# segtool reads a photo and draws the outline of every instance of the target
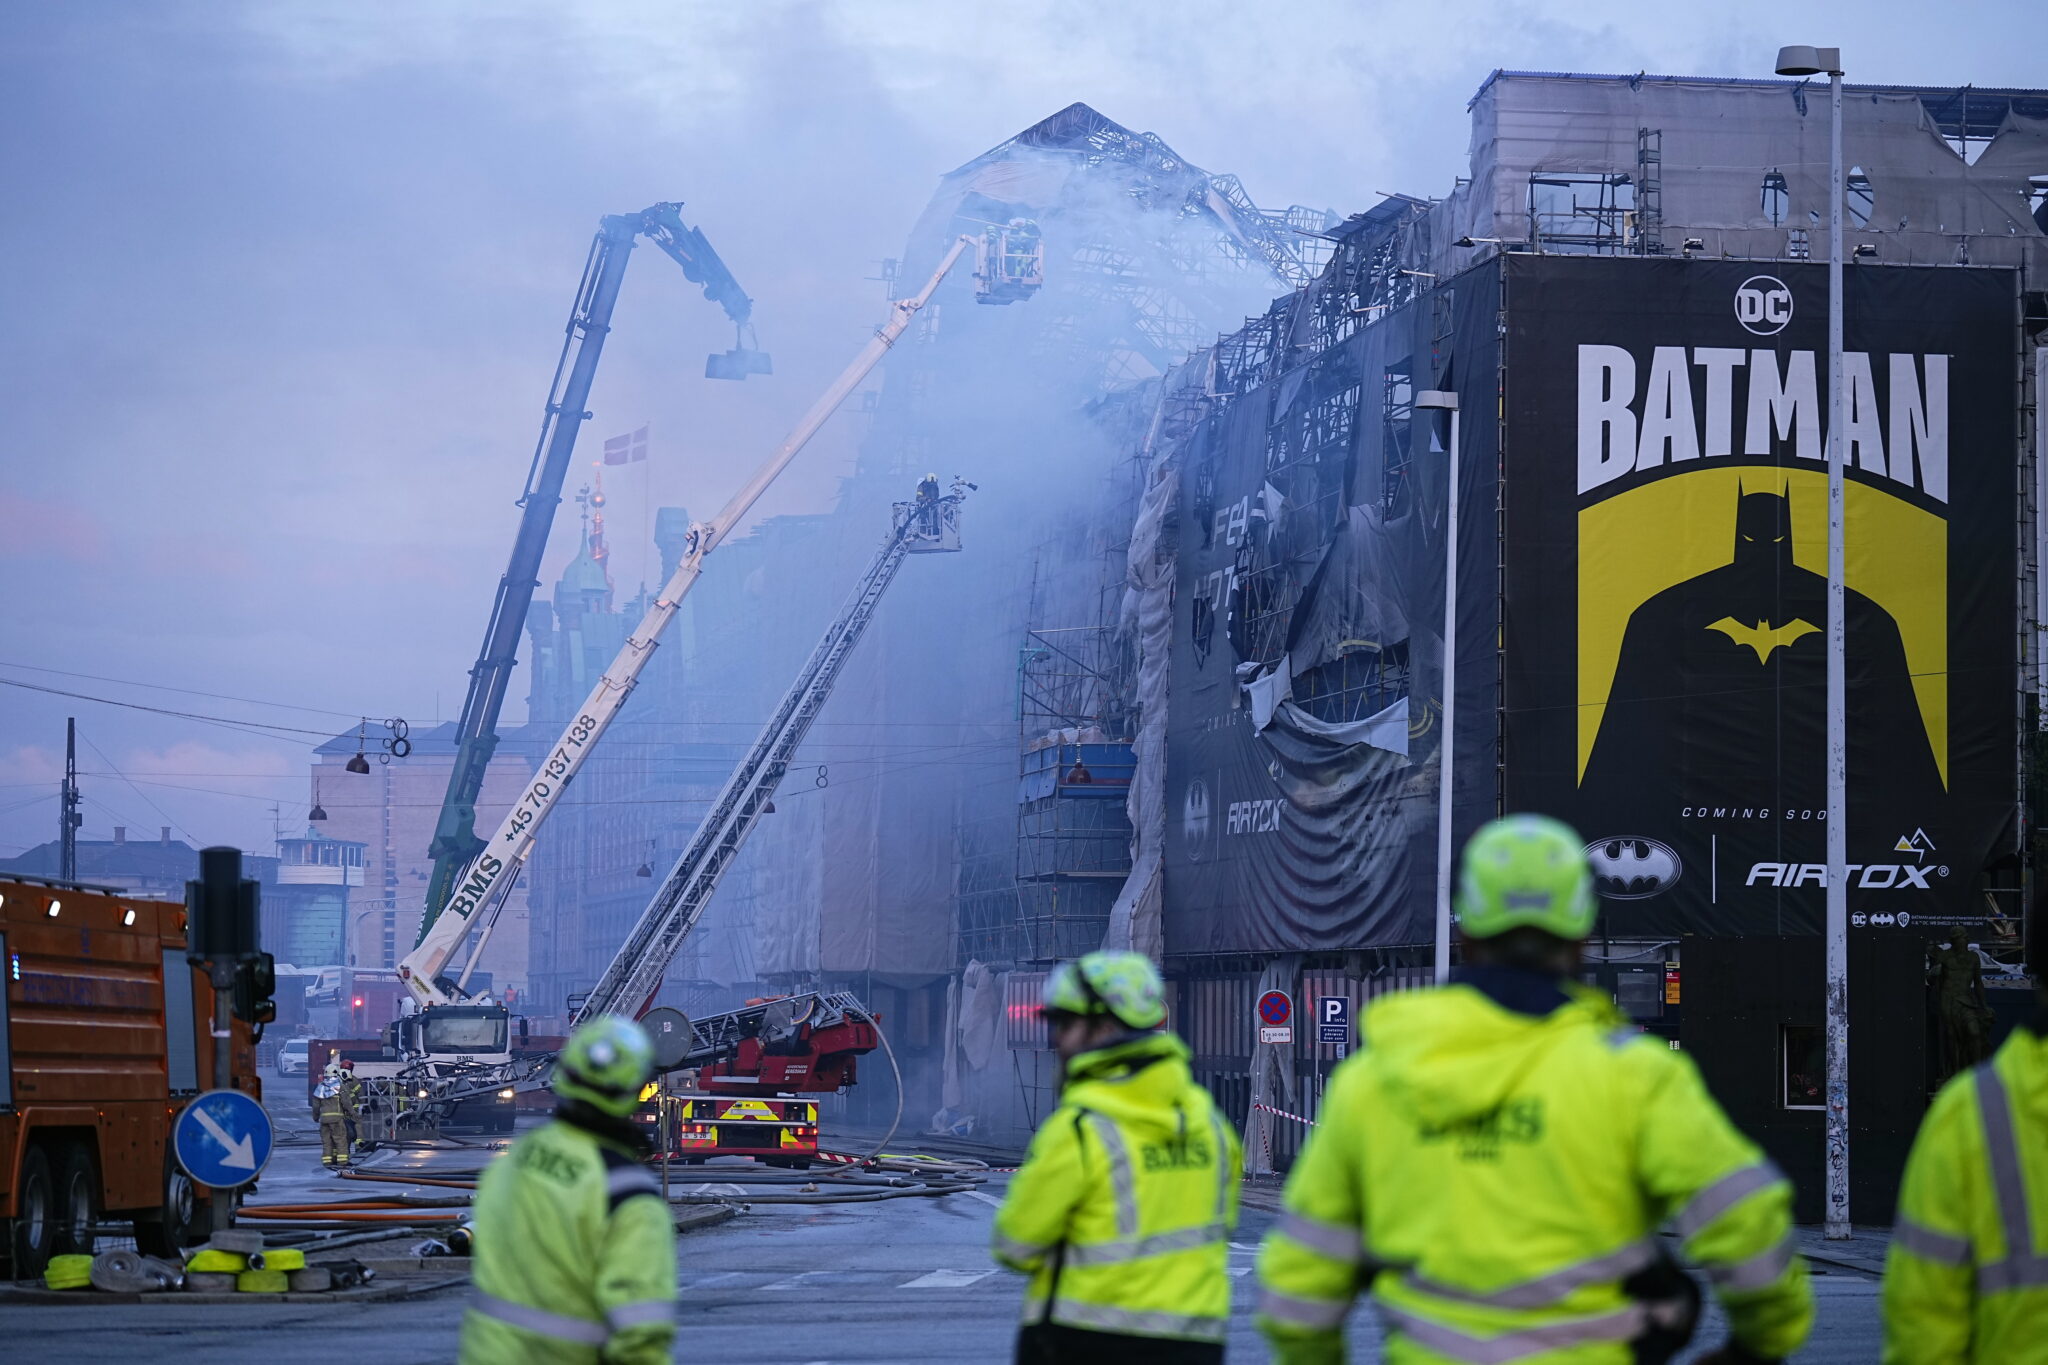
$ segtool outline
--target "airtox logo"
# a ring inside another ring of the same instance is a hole
[[[1734,309],[1737,319],[1745,329],[1758,336],[1771,336],[1783,331],[1790,323],[1794,311],[1791,291],[1783,282],[1772,276],[1758,275],[1745,280],[1737,289],[1734,296]]]
[[[1661,894],[1677,882],[1682,874],[1682,864],[1676,853],[1666,844],[1640,836],[1621,836],[1596,841],[1586,847],[1585,852],[1597,892],[1612,900],[1642,900]]]

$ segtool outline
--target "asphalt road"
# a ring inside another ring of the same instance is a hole
[[[988,1227],[1003,1189],[999,1176],[973,1193],[830,1208],[758,1205],[729,1223],[687,1234],[680,1242],[679,1361],[821,1363],[1007,1360],[1022,1286],[1020,1278],[993,1268],[985,1252]],[[22,1359],[98,1364],[123,1359],[265,1365],[281,1360],[347,1360],[399,1365],[453,1360],[465,1290],[452,1289],[391,1303],[195,1307],[171,1299],[142,1305],[0,1307],[0,1340],[27,1347]],[[1835,1266],[1816,1278],[1820,1323],[1800,1362],[1862,1365],[1878,1358],[1877,1279],[1868,1273]],[[1273,1214],[1249,1207],[1229,1258],[1234,1286],[1230,1358],[1246,1362],[1266,1359],[1251,1322],[1254,1248]],[[275,1201],[336,1187],[318,1168],[318,1146],[281,1146],[258,1198]],[[478,1162],[490,1148],[438,1156],[383,1154],[373,1168],[393,1172]],[[1368,1313],[1354,1314],[1351,1356],[1360,1361],[1375,1360],[1378,1335]],[[1702,1344],[1720,1339],[1718,1321],[1702,1334]]]

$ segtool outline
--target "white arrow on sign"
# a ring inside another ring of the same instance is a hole
[[[194,1117],[201,1127],[225,1149],[227,1154],[221,1161],[221,1166],[246,1168],[253,1171],[257,1166],[251,1136],[244,1135],[238,1139],[232,1139],[226,1129],[202,1107],[194,1106]]]

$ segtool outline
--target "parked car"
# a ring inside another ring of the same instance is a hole
[[[278,1053],[277,1067],[280,1077],[306,1074],[309,1068],[309,1040],[305,1038],[292,1038],[284,1042]]]

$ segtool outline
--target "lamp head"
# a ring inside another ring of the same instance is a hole
[[[1842,76],[1840,48],[1825,48],[1803,45],[1783,46],[1779,51],[1775,70],[1778,75],[1797,76],[1825,75]]]

